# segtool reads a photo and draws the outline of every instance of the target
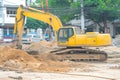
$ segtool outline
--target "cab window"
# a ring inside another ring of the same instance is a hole
[[[68,39],[72,36],[73,36],[74,33],[72,28],[61,28],[58,32],[58,41],[62,41],[63,42],[68,41]]]

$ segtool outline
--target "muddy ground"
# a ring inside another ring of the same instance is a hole
[[[0,48],[0,80],[80,80],[78,79],[83,80],[120,80],[120,75],[119,77],[120,71],[120,47],[112,46],[105,47],[101,47],[98,49],[107,52],[108,56],[108,60],[104,62],[81,62],[65,61],[61,62],[57,61],[53,61],[47,57],[49,55],[49,51],[50,51],[57,47],[56,42],[52,42],[40,41],[42,42],[35,43],[28,45],[23,44],[23,50],[19,50],[6,45],[4,47],[4,43]],[[32,51],[34,52],[29,52],[28,54],[28,51]],[[93,48],[91,49],[95,49],[97,48]],[[11,43],[10,45],[12,45]],[[31,53],[33,54],[30,54]]]

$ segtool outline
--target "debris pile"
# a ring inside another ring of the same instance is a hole
[[[1,47],[0,48],[0,68],[6,70],[10,70],[25,71],[38,71],[53,72],[64,72],[69,71],[69,64],[68,64],[64,62],[56,62],[52,61],[49,59],[47,59],[47,55],[50,53],[46,53],[41,55],[31,55],[22,50],[20,50],[12,48],[5,46]]]
[[[34,68],[38,67],[41,63],[37,63],[39,62],[32,56],[21,50],[16,49],[5,46],[4,47],[0,47],[0,63],[1,67],[6,68],[12,70],[21,70],[25,68],[27,69],[28,68]]]
[[[76,70],[75,67],[75,66],[81,68],[81,71],[93,71],[88,67],[91,65],[81,63],[79,64],[80,63],[77,64],[73,62],[69,61],[62,61],[64,62],[55,61],[51,60],[50,56],[48,56],[52,53],[48,52],[52,50],[56,47],[56,42],[52,42],[42,41],[40,42],[34,43],[30,45],[23,45],[24,49],[23,47],[24,50],[20,50],[13,48],[5,46],[1,47],[0,48],[0,69],[9,70],[27,71],[34,71],[51,72],[66,72],[72,70]],[[29,51],[33,51],[34,52],[30,52],[33,54],[28,54],[27,52]],[[38,54],[36,53],[37,51],[38,53]]]
[[[57,43],[55,42],[49,42],[45,41],[41,41],[39,42],[33,43],[24,49],[26,51],[29,53],[31,53],[35,54],[48,52],[52,50],[53,48],[57,46]]]

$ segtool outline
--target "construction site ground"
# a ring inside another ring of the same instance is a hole
[[[108,56],[108,60],[103,62],[83,62],[65,61],[60,62],[51,60],[48,56],[53,49],[57,47],[57,46],[56,42],[52,42],[42,41],[41,42],[33,43],[29,45],[27,44],[23,44],[23,49],[21,50],[15,49],[13,43],[1,43],[0,46],[0,80],[120,80],[120,47],[115,46],[101,47],[98,49],[107,52]],[[97,49],[94,47],[92,47],[92,49]]]

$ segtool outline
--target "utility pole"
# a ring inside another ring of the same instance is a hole
[[[52,32],[51,27],[52,26],[48,25],[48,29],[49,39],[51,42],[52,38]],[[49,12],[49,4],[48,0],[46,0],[46,11]]]
[[[84,16],[84,5],[83,0],[81,0],[81,25],[82,33],[85,33],[85,29]]]
[[[40,0],[41,8],[42,6],[42,11],[44,11],[44,7],[43,0]]]
[[[48,13],[49,11],[48,4],[48,0],[46,0],[46,9]]]

